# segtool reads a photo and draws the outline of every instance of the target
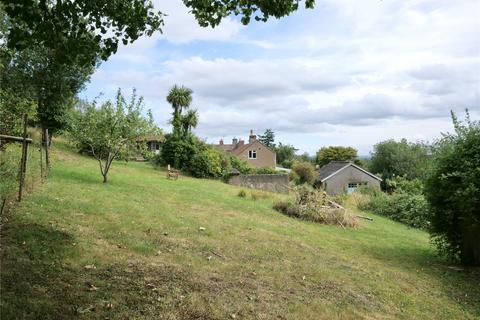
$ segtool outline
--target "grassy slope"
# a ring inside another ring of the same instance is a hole
[[[216,181],[201,180],[182,177],[179,181],[168,181],[162,172],[140,163],[115,163],[111,170],[109,184],[102,184],[97,165],[93,160],[73,154],[63,146],[55,151],[53,172],[48,182],[30,196],[14,211],[2,229],[1,268],[1,318],[82,318],[139,319],[143,318],[188,319],[224,319],[235,315],[235,319],[355,319],[359,318],[404,319],[471,319],[480,317],[480,274],[478,270],[454,271],[436,257],[425,233],[379,217],[372,222],[364,221],[358,231],[294,220],[271,210],[273,197],[256,201],[236,197],[239,189]],[[95,270],[85,270],[84,265],[97,265]],[[90,283],[99,290],[89,291]]]

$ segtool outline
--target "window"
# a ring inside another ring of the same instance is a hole
[[[349,194],[353,193],[357,188],[358,187],[358,183],[348,183],[347,192]]]
[[[257,157],[257,155],[256,150],[249,150],[248,157],[250,159],[256,159]]]

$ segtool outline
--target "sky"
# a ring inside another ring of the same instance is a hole
[[[168,133],[171,129],[168,123],[172,110],[166,99],[169,89],[175,84],[186,86],[194,90],[192,108],[198,110],[200,118],[195,134],[211,143],[217,143],[220,138],[230,141],[234,137],[248,139],[249,130],[261,135],[268,127],[275,132],[277,142],[294,145],[299,151],[314,154],[319,148],[332,145],[351,146],[359,150],[359,155],[368,155],[375,144],[383,140],[407,138],[412,141],[434,141],[444,132],[452,131],[450,109],[462,116],[464,108],[469,108],[472,119],[480,119],[480,1],[476,0],[350,0],[317,0],[314,10],[301,9],[282,19],[271,19],[267,23],[253,21],[246,27],[235,17],[227,17],[216,29],[199,27],[194,18],[180,0],[154,0],[155,8],[166,14],[163,34],[157,33],[120,48],[116,54],[98,68],[80,97],[92,100],[101,93],[107,98],[113,98],[118,87],[127,95],[134,87],[145,100],[145,107],[152,110],[155,121]]]

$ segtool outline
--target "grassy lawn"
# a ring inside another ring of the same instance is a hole
[[[284,216],[271,209],[275,194],[255,201],[237,196],[239,189],[220,182],[182,177],[177,181],[167,180],[164,173],[142,163],[113,163],[108,184],[102,184],[97,162],[91,159],[74,154],[65,146],[57,143],[51,177],[9,214],[1,232],[1,319],[239,319],[480,319],[480,271],[476,269],[458,271],[436,256],[426,233],[368,213],[375,221],[362,221],[360,229],[352,230],[300,221]]]

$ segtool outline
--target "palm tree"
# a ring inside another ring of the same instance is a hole
[[[187,109],[190,105],[192,101],[192,95],[193,91],[186,87],[182,86],[178,86],[175,84],[170,90],[166,100],[172,105],[173,110],[173,117],[172,122],[174,129],[174,131],[178,131],[181,125],[181,115],[183,109]]]
[[[183,128],[183,132],[185,136],[189,133],[191,132],[192,128],[196,128],[199,119],[198,112],[197,110],[189,110],[186,114],[181,117],[181,123]]]

